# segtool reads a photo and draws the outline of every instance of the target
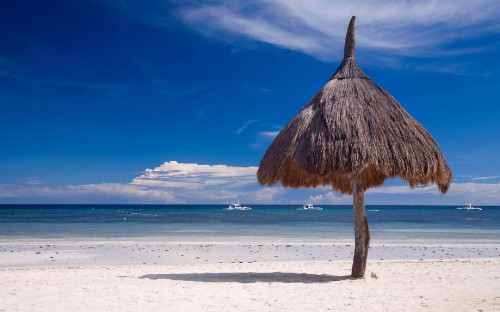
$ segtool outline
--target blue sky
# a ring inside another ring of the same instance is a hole
[[[437,140],[453,172],[453,183],[447,196],[439,195],[434,186],[411,189],[398,179],[390,180],[382,187],[370,190],[366,195],[366,204],[463,204],[470,201],[476,204],[500,204],[500,2],[493,0],[461,1],[322,1],[318,0],[200,1],[105,0],[49,1],[11,1],[0,4],[0,203],[227,203],[238,200],[243,203],[282,204],[289,203],[350,204],[352,199],[327,188],[309,189],[289,189],[258,186],[255,174],[259,161],[273,138],[327,81],[341,62],[346,28],[351,16],[356,14],[357,60],[362,69],[380,86],[391,93]]]

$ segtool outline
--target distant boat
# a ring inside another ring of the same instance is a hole
[[[321,207],[316,207],[312,204],[307,204],[302,207],[303,208],[299,208],[296,210],[323,210],[323,208]]]
[[[467,204],[465,206],[456,208],[458,210],[482,210],[482,208],[477,207],[473,207],[471,203]]]
[[[238,203],[234,204],[232,203],[226,208],[223,209],[225,210],[250,210],[253,208],[246,206],[241,206],[238,201]]]

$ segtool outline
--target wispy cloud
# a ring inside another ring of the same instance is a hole
[[[19,180],[20,183],[30,185],[40,185],[43,183],[37,179],[33,178],[26,178],[28,179]]]
[[[469,183],[453,183],[450,187],[450,194],[466,193],[468,194],[472,193],[479,194],[483,194],[486,196],[490,196],[492,195],[500,199],[500,183],[475,183],[471,182]]]
[[[437,187],[433,185],[427,186],[419,186],[411,189],[408,185],[401,185],[399,186],[385,186],[377,188],[373,188],[366,191],[367,194],[424,194],[439,194]]]
[[[464,192],[469,194],[471,193],[492,194],[496,193],[500,202],[500,183],[476,183],[470,182],[468,183],[452,183],[449,189],[448,195],[456,195]],[[412,189],[409,186],[403,185],[399,186],[386,186],[378,188],[369,189],[366,193],[371,194],[434,194],[439,195],[440,193],[438,189],[435,185],[416,187]]]
[[[20,203],[35,203],[56,202],[79,203],[98,203],[102,200],[102,196],[107,196],[110,200],[104,200],[120,203],[185,203],[185,201],[176,198],[172,193],[165,190],[151,188],[129,184],[111,183],[102,183],[100,184],[68,185],[60,186],[48,186],[36,184],[19,185],[7,184],[0,185],[0,202],[6,202],[10,199],[20,199]]]
[[[268,146],[270,141],[274,139],[279,133],[280,129],[275,131],[259,131],[256,136],[255,140],[250,146],[255,149],[261,149]]]
[[[236,134],[239,134],[246,130],[249,125],[258,121],[259,120],[249,120],[245,122],[243,126],[238,129],[237,128]]]
[[[151,188],[130,184],[108,183],[103,183],[101,184],[72,185],[65,188],[65,191],[72,193],[81,195],[84,194],[86,195],[99,194],[115,196],[121,196],[131,198],[140,198],[142,203],[147,198],[149,202],[158,203],[185,203],[184,200],[176,198],[173,193],[163,189]]]
[[[472,180],[487,180],[496,179],[500,178],[500,176],[487,176],[483,177],[476,177],[470,179]]]
[[[14,62],[0,55],[0,78],[5,78],[11,82],[20,83],[31,88],[41,89],[50,89],[73,88],[85,92],[97,93],[114,97],[118,95],[132,94],[147,95],[152,93],[172,99],[178,99],[196,94],[204,91],[206,88],[197,84],[184,85],[180,83],[173,83],[156,77],[150,73],[148,69],[143,69],[144,75],[149,78],[144,84],[139,86],[135,84],[117,82],[111,83],[103,81],[88,81],[75,79],[52,77],[38,77],[28,66]]]
[[[0,77],[4,77],[17,82],[31,87],[51,89],[62,88],[73,88],[89,92],[115,96],[127,94],[148,94],[153,93],[173,99],[177,99],[195,94],[206,89],[200,86],[192,85],[187,86],[183,85],[178,85],[157,80],[151,81],[151,83],[141,87],[117,83],[109,83],[91,82],[68,79],[50,78],[35,78],[30,75],[27,69],[22,70],[9,68],[2,68],[0,63]]]
[[[256,15],[248,16],[241,11],[231,10],[227,3],[224,3],[216,5],[185,9],[179,11],[179,16],[185,21],[197,27],[201,31],[209,29],[217,31],[222,31],[226,32],[231,30],[238,29],[235,33],[246,36],[253,39],[304,52],[313,51],[320,51],[321,47],[319,42],[313,38],[304,35],[296,36],[291,32],[271,19],[266,19],[265,15],[263,16]],[[207,24],[211,27],[206,28]]]
[[[439,47],[455,41],[500,32],[500,2],[493,0],[466,1],[462,0],[444,0],[402,1],[398,0],[378,1],[363,1],[341,0],[333,2],[326,0],[303,1],[299,0],[261,0],[250,3],[235,3],[231,1],[211,1],[201,5],[180,6],[177,14],[179,18],[204,34],[224,38],[227,34],[244,37],[312,55],[321,58],[336,58],[341,53],[348,19],[353,15],[357,15],[358,39],[359,47],[372,50],[381,50],[408,55],[436,55],[457,52],[449,48],[444,49]]]
[[[262,131],[257,134],[260,136],[265,137],[271,139],[275,138],[279,133],[281,131]]]

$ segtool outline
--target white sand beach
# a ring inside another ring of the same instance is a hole
[[[0,311],[500,311],[500,246],[496,244],[477,246],[373,245],[370,251],[366,277],[362,279],[350,279],[352,244],[282,244],[264,243],[260,244],[179,242],[175,243],[137,241],[16,242],[0,241],[0,248]]]

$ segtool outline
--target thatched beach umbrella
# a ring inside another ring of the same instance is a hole
[[[364,205],[364,193],[368,188],[381,186],[387,178],[398,177],[409,182],[411,187],[436,183],[442,193],[447,192],[451,179],[451,172],[437,144],[428,132],[414,119],[410,116],[390,94],[376,85],[360,68],[354,58],[355,45],[354,16],[348,26],[345,44],[343,61],[330,80],[289,123],[276,137],[261,160],[257,175],[260,183],[272,185],[279,182],[285,187],[305,187],[332,186],[335,191],[353,195],[353,206],[355,237],[355,249],[352,270],[352,277],[363,277],[365,273],[368,247],[370,238]]]

